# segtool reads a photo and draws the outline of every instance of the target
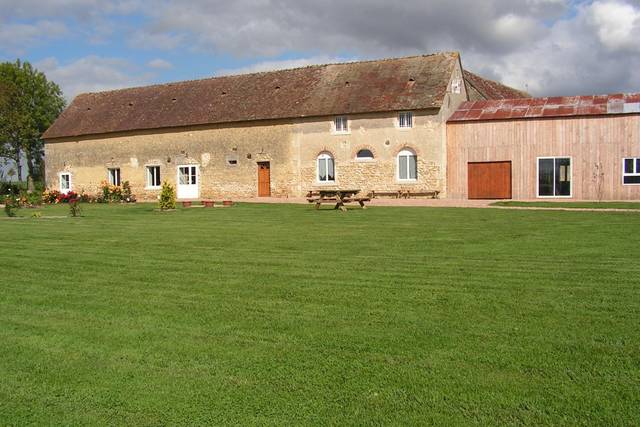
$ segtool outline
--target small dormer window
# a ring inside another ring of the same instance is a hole
[[[348,133],[348,120],[346,116],[339,116],[334,118],[334,132],[337,133]]]
[[[456,79],[452,82],[451,87],[451,92],[454,94],[459,94],[461,93],[462,83],[460,79]]]
[[[398,124],[399,128],[412,128],[413,126],[413,113],[411,112],[400,112],[398,118]]]

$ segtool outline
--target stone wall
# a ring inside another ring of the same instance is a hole
[[[412,129],[400,129],[397,125],[397,114],[374,114],[349,117],[349,132],[345,134],[331,133],[332,117],[322,121],[306,121],[297,124],[295,143],[299,146],[300,180],[300,190],[305,190],[336,187],[341,188],[351,187],[359,188],[364,192],[375,191],[394,191],[402,189],[418,190],[444,190],[444,170],[442,162],[444,146],[442,142],[442,124],[437,110],[414,112]],[[418,160],[417,180],[412,182],[398,180],[397,154],[406,147],[416,153]],[[335,160],[336,174],[334,183],[319,183],[317,177],[317,156],[321,153],[330,153]],[[373,160],[356,160],[357,151],[364,148],[371,150],[374,155]]]
[[[452,83],[461,80],[461,70],[458,66],[452,75],[449,90],[440,109],[413,111],[413,128],[399,129],[397,112],[349,115],[349,132],[338,134],[333,131],[333,117],[321,117],[298,120],[260,121],[242,123],[131,132],[47,141],[45,148],[47,186],[59,189],[59,173],[68,171],[72,178],[72,189],[78,192],[97,193],[101,182],[107,180],[107,168],[121,168],[121,181],[129,181],[133,192],[140,200],[156,200],[160,190],[146,187],[146,166],[159,165],[162,180],[177,185],[177,166],[194,164],[199,166],[199,199],[253,197],[258,193],[258,162],[270,161],[271,195],[279,197],[301,197],[310,190],[329,187],[358,188],[364,193],[371,191],[394,191],[405,189],[414,191],[437,190],[446,196],[446,119],[467,96],[463,84],[458,94],[451,90]],[[406,148],[413,150],[418,158],[418,179],[411,182],[398,180],[397,153]],[[336,181],[330,184],[319,184],[317,177],[317,156],[323,152],[331,153],[336,162]],[[366,161],[356,160],[356,153],[363,148],[371,149],[375,158]]]
[[[258,125],[241,125],[159,130],[153,131],[48,142],[45,146],[47,186],[58,189],[58,174],[63,171],[72,173],[72,190],[97,193],[100,183],[107,179],[107,168],[121,168],[121,181],[129,181],[133,192],[140,199],[152,200],[157,198],[159,190],[146,188],[146,166],[160,165],[161,180],[177,185],[177,166],[194,164],[199,166],[199,198],[252,197],[257,194],[257,161],[271,161],[271,187],[273,196],[290,196],[295,186],[295,174],[292,152],[292,125],[288,123],[262,123]],[[228,161],[236,161],[233,165]]]

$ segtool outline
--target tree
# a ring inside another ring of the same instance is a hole
[[[27,177],[41,178],[44,144],[41,138],[42,134],[53,122],[65,107],[65,101],[58,85],[48,80],[43,73],[33,68],[30,63],[18,60],[14,63],[8,62],[0,63],[0,156],[11,160],[15,163],[18,179],[23,179],[22,159],[26,159]]]

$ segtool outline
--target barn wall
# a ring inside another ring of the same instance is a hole
[[[447,124],[448,138],[447,151],[448,161],[447,180],[450,198],[467,199],[467,162],[480,161],[512,161],[513,199],[536,199],[537,169],[537,157],[554,156],[568,156],[572,158],[572,198],[576,200],[598,200],[598,187],[594,178],[596,164],[601,164],[604,175],[602,179],[602,199],[607,200],[625,200],[640,199],[640,185],[622,185],[622,158],[627,157],[640,157],[640,115],[622,115],[618,116],[586,117],[500,121],[455,122]]]
[[[160,190],[146,188],[146,165],[161,165],[161,179],[175,185],[177,180],[177,166],[191,164],[199,165],[200,198],[256,197],[257,193],[257,162],[269,161],[271,165],[271,193],[277,197],[301,197],[309,190],[323,188],[316,180],[316,158],[320,152],[327,151],[334,155],[336,166],[336,181],[323,187],[360,188],[364,194],[371,190],[444,190],[446,153],[445,140],[445,121],[449,114],[463,99],[447,100],[443,110],[414,111],[414,127],[409,129],[398,129],[396,113],[349,115],[350,132],[346,134],[332,134],[333,116],[291,121],[248,122],[243,124],[168,129],[46,141],[45,145],[47,186],[58,189],[58,176],[62,171],[71,173],[73,191],[97,194],[100,183],[107,179],[107,168],[121,168],[121,181],[129,181],[134,194],[141,200],[155,200]],[[398,181],[396,155],[402,148],[410,148],[418,154],[418,180],[410,183]],[[360,148],[369,148],[376,155],[373,161],[358,161],[355,157]],[[237,159],[237,165],[229,165],[227,159]]]

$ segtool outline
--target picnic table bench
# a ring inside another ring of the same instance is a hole
[[[361,191],[358,189],[348,189],[344,190],[327,190],[309,191],[307,195],[307,199],[309,203],[315,203],[315,209],[319,209],[322,204],[335,204],[334,209],[339,209],[343,211],[347,211],[345,204],[352,203],[358,203],[362,209],[366,209],[365,202],[371,201],[369,197],[355,197]]]
[[[370,198],[382,197],[403,198],[407,199],[414,197],[429,197],[434,199],[438,198],[440,191],[436,190],[424,190],[420,191],[404,190],[400,190],[396,191],[372,191],[368,194]]]

